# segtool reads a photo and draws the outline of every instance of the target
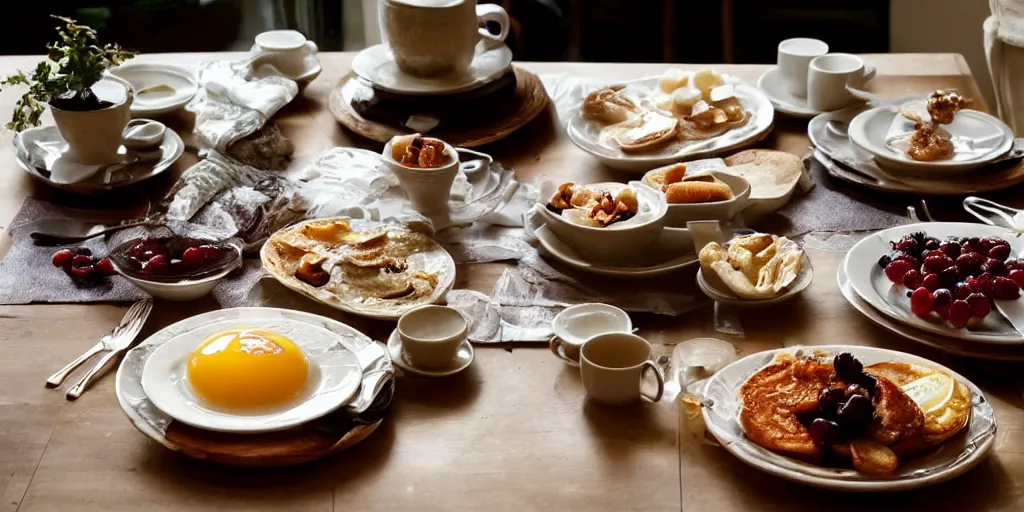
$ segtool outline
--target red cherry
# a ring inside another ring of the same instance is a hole
[[[924,261],[924,270],[928,272],[938,273],[954,265],[954,260],[943,253],[932,253]]]
[[[934,300],[932,294],[925,287],[919,287],[911,294],[911,311],[916,315],[922,318],[926,318],[931,312]]]
[[[957,283],[953,291],[954,299],[964,300],[965,299],[974,292],[968,284],[961,282],[963,283]]]
[[[988,258],[982,268],[986,271],[996,276],[1007,276],[1007,269],[1003,261],[992,258]]]
[[[895,260],[887,265],[885,268],[885,273],[888,279],[895,284],[902,284],[904,275],[909,271],[914,269],[914,265],[905,260]]]
[[[188,247],[183,253],[181,257],[181,264],[187,267],[194,268],[201,266],[204,262],[204,253],[199,247]]]
[[[956,259],[956,266],[961,267],[970,272],[980,269],[981,265],[985,263],[986,258],[980,254],[971,252],[962,254]]]
[[[970,305],[965,300],[954,300],[949,309],[948,316],[948,320],[954,328],[960,329],[966,326],[972,312]]]
[[[101,258],[95,265],[96,271],[105,276],[111,276],[117,273],[116,272],[109,258]]]
[[[220,251],[217,247],[209,245],[202,245],[198,247],[202,252],[203,257],[206,262],[212,262],[217,260],[220,256]]]
[[[936,274],[932,273],[928,273],[922,278],[921,285],[930,291],[933,292],[939,289],[941,285],[941,278]]]
[[[961,253],[961,246],[957,243],[948,241],[944,241],[939,246],[939,250],[943,252],[951,258],[955,259],[959,257]]]
[[[74,254],[70,249],[64,249],[58,251],[54,253],[51,260],[53,265],[57,267],[63,267],[71,265]]]
[[[142,272],[149,275],[161,275],[168,269],[168,262],[166,256],[162,255],[155,255],[146,262],[143,266]]]
[[[981,293],[973,293],[965,299],[971,308],[971,316],[977,318],[983,318],[989,314],[991,307],[989,299]]]
[[[1010,253],[1010,247],[1007,245],[995,245],[989,250],[988,255],[989,258],[998,260],[1003,261],[1009,257]]]
[[[1024,270],[1015,269],[1010,271],[1009,272],[1008,277],[1016,283],[1019,287],[1024,287]]]
[[[987,296],[991,296],[993,291],[993,285],[995,277],[989,273],[983,273],[977,277],[977,282],[979,286],[979,291],[983,294]]]
[[[1020,287],[1012,280],[1006,277],[995,277],[992,286],[992,291],[991,298],[998,300],[1014,300],[1020,297]]]
[[[71,262],[73,267],[84,267],[93,265],[93,259],[89,256],[80,254],[73,257]]]
[[[70,269],[70,275],[74,278],[85,280],[89,278],[93,274],[95,270],[94,265],[77,266],[73,265]]]
[[[904,274],[902,282],[904,286],[911,290],[913,290],[919,287],[921,283],[921,276],[919,270],[911,269]]]
[[[953,301],[952,294],[946,289],[937,289],[933,294],[933,310],[945,319],[948,315],[949,309]]]

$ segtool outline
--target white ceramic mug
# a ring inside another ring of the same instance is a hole
[[[641,337],[627,333],[606,333],[591,338],[584,343],[580,352],[580,369],[582,382],[588,396],[596,402],[607,405],[625,405],[638,401],[643,396],[654,402],[660,401],[664,391],[664,378],[660,370],[650,359],[652,352],[650,344]],[[657,384],[657,392],[651,396],[641,390],[642,375],[649,371],[654,374]]]
[[[838,110],[855,104],[859,101],[847,91],[847,86],[858,89],[862,88],[865,81],[874,75],[874,67],[867,71],[863,60],[855,55],[843,53],[833,53],[814,58],[809,64],[808,73],[808,90],[807,95],[808,105],[811,109],[823,112]]]
[[[626,312],[614,306],[598,303],[585,303],[569,307],[560,312],[552,321],[552,329],[555,335],[549,340],[549,348],[559,358],[572,365],[578,365],[580,356],[580,349],[587,340],[597,335],[612,332],[621,332],[628,333],[632,331],[632,321]]]
[[[50,109],[59,132],[68,144],[70,156],[79,163],[93,165],[111,164],[121,159],[119,151],[122,144],[124,130],[130,118],[130,108],[135,94],[133,86],[125,80],[107,73],[91,87],[98,99],[113,102],[111,106],[99,110],[83,111],[63,110],[52,105]]]
[[[465,72],[471,65],[477,43],[483,40],[493,43],[500,43],[507,37],[510,26],[508,15],[502,7],[492,4],[477,5],[475,0],[381,0],[379,4],[379,23],[384,41],[389,45],[398,66],[403,72],[419,77],[434,77]],[[495,36],[480,26],[487,22],[495,22],[500,25],[500,33]]]
[[[387,143],[382,152],[382,157],[386,165],[398,177],[400,184],[408,197],[414,209],[425,214],[439,212],[447,210],[452,186],[461,166],[459,154],[451,145],[445,143],[445,152],[450,158],[449,163],[441,167],[433,168],[423,168],[406,166],[399,163],[392,158],[392,144],[397,136]]]
[[[411,363],[424,369],[434,369],[448,367],[455,358],[459,348],[468,337],[468,323],[460,312],[445,306],[427,305],[412,310],[406,313],[399,319],[397,328],[404,353]]]
[[[816,39],[804,38],[794,38],[781,41],[778,46],[777,63],[782,82],[787,91],[797,97],[805,97],[808,93],[808,68],[812,59],[828,53],[829,47],[825,42]]]

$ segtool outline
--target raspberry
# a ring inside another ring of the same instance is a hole
[[[913,290],[921,286],[922,279],[919,270],[911,269],[904,274],[902,282],[904,286],[911,290]]]
[[[885,273],[888,279],[895,284],[902,284],[904,275],[911,270],[915,270],[914,265],[905,260],[895,260],[887,265],[885,269]]]
[[[982,294],[978,293],[973,293],[965,299],[971,308],[971,316],[977,318],[983,318],[989,314],[991,307],[989,299]]]
[[[181,257],[181,262],[185,267],[196,268],[201,266],[204,262],[204,253],[200,247],[188,247],[183,253]]]
[[[96,271],[105,276],[111,276],[116,274],[112,264],[108,258],[101,258],[95,265]]]
[[[1009,257],[1010,253],[1010,247],[1007,245],[995,245],[989,250],[988,255],[989,258],[998,260],[1003,261]]]
[[[941,285],[941,278],[936,274],[932,273],[928,273],[922,278],[921,285],[926,288],[930,291],[933,292],[939,289]]]

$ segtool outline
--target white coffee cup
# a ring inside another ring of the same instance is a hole
[[[552,321],[552,327],[554,334],[549,343],[549,347],[556,356],[571,364],[578,364],[580,355],[580,349],[584,342],[597,335],[612,332],[623,332],[628,333],[632,331],[632,322],[627,313],[616,307],[599,303],[585,303],[569,307],[560,312]]]
[[[403,136],[396,136],[386,144],[382,152],[382,159],[388,167],[398,177],[399,182],[409,199],[414,209],[425,214],[439,212],[447,209],[452,187],[461,165],[458,152],[450,145],[445,142],[445,152],[451,160],[443,166],[434,168],[409,167],[398,162],[392,157],[392,146],[395,140]]]
[[[863,86],[864,82],[874,74],[873,69],[866,72],[863,60],[855,55],[843,53],[833,53],[813,58],[809,64],[808,73],[808,90],[807,95],[808,105],[811,109],[823,112],[838,110],[855,104],[859,101],[847,91],[847,86],[859,89]]]
[[[641,337],[628,333],[607,333],[594,336],[585,342],[580,351],[580,369],[582,382],[588,396],[596,402],[607,405],[625,405],[638,401],[643,396],[654,402],[660,401],[664,391],[664,378],[660,370],[650,359],[652,352],[650,344]],[[641,384],[644,373],[650,370],[657,382],[657,392],[651,396],[641,391]]]
[[[379,23],[384,41],[389,45],[398,66],[403,72],[420,77],[434,77],[465,72],[471,66],[477,42],[500,43],[508,36],[510,25],[507,13],[499,6],[492,4],[477,5],[475,0],[381,0],[379,4]],[[495,36],[480,26],[487,22],[497,22],[500,26],[500,33]]]
[[[778,46],[777,64],[784,87],[793,95],[801,98],[806,96],[808,92],[808,66],[812,59],[828,53],[829,47],[825,42],[816,39],[804,38],[794,38],[781,41]]]
[[[428,305],[411,310],[400,317],[397,328],[404,353],[411,363],[423,369],[434,369],[448,367],[455,358],[459,348],[468,337],[468,323],[463,315],[454,309],[444,306]]]

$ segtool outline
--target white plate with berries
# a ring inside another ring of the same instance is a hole
[[[883,314],[918,329],[964,340],[1001,344],[1024,344],[1024,336],[1013,325],[1024,325],[1024,308],[1020,302],[1021,286],[1024,282],[1024,260],[1015,259],[1024,252],[1024,241],[1009,229],[979,224],[938,222],[907,225],[881,231],[865,238],[847,253],[844,268],[856,293]]]

